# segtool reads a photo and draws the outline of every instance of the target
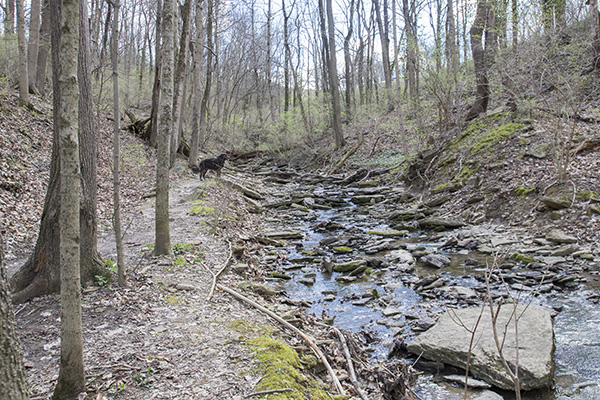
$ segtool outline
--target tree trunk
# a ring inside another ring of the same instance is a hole
[[[78,70],[79,92],[79,154],[82,183],[80,213],[80,232],[82,245],[80,251],[81,275],[81,281],[84,286],[92,285],[98,276],[109,276],[109,271],[105,268],[97,249],[97,160],[98,154],[96,136],[97,129],[93,109],[93,97],[90,66],[91,62],[88,14],[85,2],[81,2],[80,8]]]
[[[289,45],[289,39],[288,26],[289,14],[286,10],[285,0],[282,0],[283,26],[283,36],[285,57],[284,64],[284,113],[287,113],[289,111],[290,97],[290,80],[289,71],[292,66],[289,62],[291,55]],[[287,118],[284,118],[284,125],[287,120]]]
[[[50,177],[40,224],[39,233],[34,251],[27,261],[10,279],[10,285],[13,293],[12,300],[18,303],[23,302],[31,298],[60,291],[60,255],[59,251],[60,243],[59,218],[60,212],[60,167],[58,129],[59,120],[57,111],[53,116],[53,143],[50,168]],[[50,0],[50,11],[52,32],[52,48],[57,50],[52,52],[52,64],[58,66],[59,58],[60,29],[58,29],[61,19],[60,0]],[[53,78],[53,110],[59,110],[61,93],[58,83],[58,68],[52,68]]]
[[[376,21],[378,25],[381,47],[383,67],[386,92],[386,95],[388,99],[388,111],[393,111],[395,105],[392,90],[391,71],[390,67],[389,48],[388,20],[387,17],[387,0],[384,0],[383,6],[385,19],[382,19],[381,13],[382,14],[379,0],[373,0],[373,5],[375,9]]]
[[[345,141],[342,130],[341,121],[341,108],[340,101],[339,84],[337,72],[337,66],[335,42],[335,26],[332,7],[332,0],[326,0],[327,15],[328,23],[328,40],[330,48],[329,49],[329,72],[330,78],[332,99],[333,127],[336,148],[341,148],[345,146]]]
[[[118,280],[118,285],[122,287],[126,286],[124,249],[120,208],[121,204],[120,195],[120,167],[121,163],[120,152],[120,119],[118,65],[118,27],[119,21],[120,1],[113,2],[114,16],[112,27],[111,56],[113,87],[113,222],[117,252]]]
[[[174,48],[174,12],[175,4],[173,0],[165,0],[162,18],[162,64],[160,99],[160,110],[158,124],[157,179],[156,184],[155,225],[155,242],[154,255],[167,255],[171,253],[169,218],[169,188],[170,144],[173,128],[173,90]]]
[[[193,51],[193,96],[194,98],[192,110],[192,128],[190,146],[190,154],[188,160],[188,166],[191,167],[198,164],[198,153],[200,142],[200,114],[202,97],[202,93],[200,89],[200,85],[202,77],[202,59],[204,47],[204,32],[202,20],[202,0],[196,0],[196,12],[195,16],[196,36]]]
[[[60,102],[58,124],[60,147],[60,232],[61,319],[60,324],[61,350],[59,376],[52,398],[57,400],[76,399],[84,388],[85,380],[83,358],[80,267],[80,201],[81,179],[79,159],[78,119],[79,89],[77,78],[78,70],[77,66],[79,41],[79,0],[62,0],[61,37],[59,49],[60,57],[59,64],[52,66],[59,69]]]
[[[589,7],[590,19],[592,35],[592,49],[593,53],[592,60],[592,67],[595,71],[600,70],[600,13],[598,10],[598,5],[597,0],[589,0]]]
[[[16,0],[17,22],[18,55],[19,63],[19,103],[26,106],[29,102],[29,88],[28,79],[27,56],[27,43],[25,35],[25,21],[23,0]]]
[[[15,0],[7,0],[6,5],[6,14],[4,20],[4,35],[10,35],[14,34],[14,30],[15,4]]]
[[[471,120],[487,110],[490,93],[488,78],[487,77],[486,58],[484,46],[482,42],[486,22],[486,18],[488,11],[488,5],[486,0],[478,0],[475,19],[471,28],[470,33],[473,61],[474,59],[474,70],[476,81],[476,99],[469,112],[466,119]]]
[[[453,79],[456,85],[458,77],[458,60],[459,56],[457,47],[456,42],[456,34],[454,16],[453,0],[448,0],[447,5],[447,34],[446,38],[447,60],[447,65],[449,66],[452,73]]]
[[[417,103],[419,94],[418,83],[418,66],[418,45],[417,30],[414,0],[403,0],[403,13],[406,30],[407,40],[407,64],[408,86],[410,96],[413,106]]]
[[[208,102],[212,87],[213,64],[214,44],[213,40],[214,4],[214,0],[207,0],[208,7],[207,11],[206,34],[207,41],[206,64],[206,73],[204,91],[202,98],[200,110],[199,128],[200,134],[199,140],[202,145],[208,136]]]
[[[179,146],[182,133],[181,126],[181,115],[183,108],[184,88],[184,83],[187,72],[187,61],[188,57],[191,9],[192,0],[185,0],[181,16],[183,21],[180,42],[180,47],[175,72],[174,82],[173,115],[173,132],[171,140],[170,157],[170,165],[173,166]]]
[[[5,246],[2,232],[0,232],[0,399],[25,400],[29,399],[28,386],[23,361],[23,357],[18,334],[16,329],[15,316],[11,301],[9,287],[7,280],[7,272],[4,260],[4,250]]]
[[[344,39],[344,51],[345,71],[346,91],[345,89],[346,121],[350,122],[354,113],[353,110],[353,92],[354,88],[352,76],[352,66],[350,50],[350,42],[352,38],[353,32],[354,8],[354,0],[350,0],[350,10],[348,31]]]
[[[158,133],[158,115],[160,104],[161,81],[162,55],[160,44],[162,37],[162,16],[163,0],[157,0],[156,26],[155,59],[155,76],[152,94],[151,117],[151,122],[148,128],[149,132],[147,132],[146,136],[151,146],[157,147]]]
[[[46,71],[47,59],[50,48],[50,30],[51,26],[50,15],[50,9],[49,0],[44,0],[43,3],[41,28],[40,32],[38,52],[36,76],[35,81],[36,81],[35,86],[41,95],[45,95],[46,91]]]
[[[41,10],[41,0],[32,0],[31,5],[30,27],[29,34],[28,59],[28,80],[30,92],[37,93],[36,82],[36,77],[38,57]]]

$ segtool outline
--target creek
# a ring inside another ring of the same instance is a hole
[[[290,185],[282,186],[288,191],[266,206],[275,210],[275,216],[265,221],[270,232],[295,232],[300,238],[281,241],[283,247],[274,246],[272,252],[278,255],[268,262],[271,269],[290,278],[286,280],[273,278],[294,302],[305,306],[306,312],[332,319],[336,326],[362,335],[373,342],[371,346],[373,359],[386,358],[396,343],[410,340],[433,325],[448,305],[459,307],[480,304],[478,300],[485,291],[484,274],[487,266],[495,261],[488,248],[493,245],[510,248],[515,242],[511,228],[495,225],[465,227],[439,232],[421,229],[415,219],[392,220],[390,216],[398,213],[398,209],[414,211],[414,199],[401,188],[375,187],[360,188],[341,185],[335,182],[298,185],[290,191]],[[564,263],[552,264],[549,269],[542,262],[534,265],[516,261],[502,267],[501,272],[511,283],[510,290],[526,294],[537,293],[532,302],[554,310],[555,360],[555,388],[523,394],[525,399],[560,400],[600,399],[600,310],[597,304],[599,291],[588,284],[596,279],[586,279],[576,262],[567,257]],[[422,399],[462,399],[462,389],[440,381],[430,373],[420,376],[415,392]],[[440,269],[426,265],[418,260],[426,254],[440,254],[450,259],[450,264]],[[359,272],[330,272],[332,265],[359,260]],[[539,280],[539,271],[550,271],[554,274],[548,281]],[[513,393],[498,391],[506,399],[515,398]],[[520,242],[535,243],[529,237]],[[498,284],[492,290],[501,290]],[[415,359],[404,354],[411,362]]]

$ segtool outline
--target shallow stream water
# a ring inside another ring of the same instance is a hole
[[[323,272],[316,263],[292,263],[315,251],[340,261],[345,256],[332,253],[320,244],[323,239],[346,232],[365,236],[368,229],[388,227],[386,219],[374,217],[372,212],[366,211],[370,206],[348,205],[328,210],[313,210],[309,211],[289,210],[282,211],[282,219],[286,221],[285,227],[273,221],[272,228],[304,232],[304,239],[289,244],[284,251],[290,264],[284,266],[285,273],[293,277],[283,285],[288,295],[292,299],[303,300],[311,306],[306,310],[316,315],[333,318],[335,326],[355,332],[367,331],[378,338],[377,343],[372,349],[375,360],[387,357],[390,346],[396,335],[402,333],[406,322],[404,315],[414,315],[427,303],[428,311],[443,312],[443,306],[433,301],[429,302],[403,282],[394,271],[386,269],[351,283],[341,283],[336,280],[338,273]],[[581,285],[579,288],[536,298],[539,304],[561,309],[554,319],[555,345],[555,389],[524,394],[523,399],[560,400],[577,400],[600,399],[600,307],[588,298],[597,297],[594,290]],[[482,274],[481,270],[467,268],[464,262],[466,258],[476,258],[484,263],[490,257],[479,252],[463,252],[447,254],[453,263],[442,270],[443,277],[454,284],[466,287],[482,285],[473,275]],[[463,399],[462,389],[444,383],[437,383],[433,376],[425,374],[420,378],[415,391],[420,399]],[[441,242],[432,242],[425,232],[414,232],[401,239],[409,246],[421,246],[429,250],[440,250]],[[377,306],[378,298],[384,298],[402,312],[400,318],[395,317],[393,324],[383,324],[385,317],[382,312],[382,308]],[[440,274],[440,270],[418,266],[413,274],[420,277],[432,274]],[[314,226],[322,226],[328,223],[338,223],[341,229],[329,231],[315,230]],[[514,394],[507,392],[498,392],[506,399],[514,399]],[[375,256],[385,258],[386,251]],[[348,255],[347,259],[356,258],[356,253],[352,256]]]

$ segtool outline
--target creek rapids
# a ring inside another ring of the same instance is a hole
[[[457,223],[442,229],[421,222],[435,212],[435,207],[427,207],[404,188],[376,186],[374,182],[352,183],[337,178],[313,176],[294,177],[273,171],[263,174],[271,177],[270,195],[261,205],[273,211],[264,221],[266,227],[262,237],[267,254],[262,261],[269,272],[265,281],[287,294],[288,300],[307,312],[331,321],[336,326],[362,335],[370,344],[373,360],[400,356],[412,364],[417,357],[395,350],[432,326],[447,307],[464,307],[480,305],[486,290],[485,272],[500,253],[507,256],[494,272],[499,278],[490,285],[495,298],[512,296],[520,301],[544,306],[553,312],[555,373],[553,388],[523,393],[523,399],[560,400],[600,399],[600,319],[598,278],[584,266],[597,260],[569,255],[556,257],[555,250],[559,246],[528,233],[526,229],[493,224],[470,226]],[[414,392],[422,399],[463,399],[462,388],[440,380],[438,372],[421,374]],[[346,273],[333,265],[356,263],[357,267]],[[514,398],[514,393],[492,389],[507,399]],[[424,262],[429,254],[439,257],[443,265],[437,265],[435,259]]]

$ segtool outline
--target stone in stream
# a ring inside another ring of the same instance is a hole
[[[439,269],[446,267],[450,265],[451,261],[449,258],[443,255],[439,254],[430,254],[420,258],[420,261],[427,265],[428,266],[432,266],[436,268],[441,268]]]
[[[568,244],[566,245],[560,246],[559,248],[553,251],[550,255],[553,256],[567,256],[572,254],[580,250],[580,246],[573,244]]]
[[[280,239],[301,239],[305,236],[302,232],[296,231],[274,231],[270,232],[266,232],[263,234],[266,238],[275,240]]]
[[[419,220],[419,226],[424,229],[453,229],[463,227],[465,224],[459,221],[449,219],[437,217],[429,217]]]
[[[471,350],[470,370],[488,383],[505,390],[514,390],[514,384],[504,369],[494,338],[489,307],[482,311],[480,307],[462,309],[448,310],[435,325],[408,344],[407,348],[411,352],[429,359],[462,368],[466,368],[471,334],[465,327],[476,327],[474,344]],[[519,374],[522,390],[531,390],[549,387],[552,382],[554,369],[553,356],[553,329],[551,315],[545,308],[532,305],[517,305],[515,310],[513,304],[505,304],[500,309],[496,326],[499,340],[503,342],[503,356],[514,370],[516,351],[515,328],[514,315],[519,316],[518,324],[519,340]]]
[[[372,235],[388,237],[389,236],[402,236],[407,232],[405,231],[400,231],[395,229],[387,228],[380,228],[378,229],[371,229],[366,232],[371,235]]]
[[[350,272],[355,270],[360,267],[366,267],[367,263],[367,261],[363,259],[359,260],[355,260],[343,263],[339,263],[334,265],[333,270],[336,272]]]
[[[376,195],[361,195],[353,196],[351,197],[351,201],[356,204],[364,204],[377,203],[383,201],[386,197],[386,196],[378,194]]]

